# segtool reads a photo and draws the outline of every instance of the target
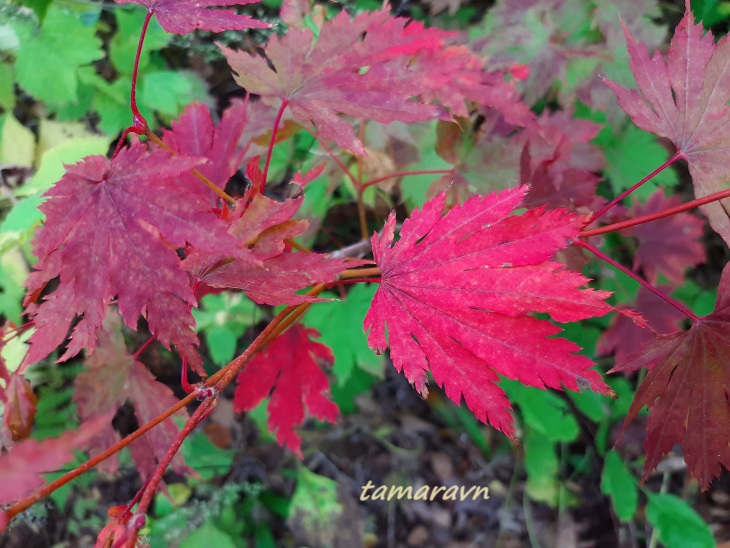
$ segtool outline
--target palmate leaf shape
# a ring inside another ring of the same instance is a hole
[[[222,32],[226,30],[241,30],[249,28],[269,28],[270,24],[256,20],[249,16],[236,14],[235,10],[209,9],[218,6],[229,6],[244,5],[254,3],[259,0],[114,0],[119,4],[127,4],[131,3],[143,6],[154,13],[163,29],[167,32],[184,35],[199,29],[215,32]]]
[[[715,45],[711,32],[704,34],[703,24],[696,24],[688,2],[685,16],[677,27],[665,62],[658,51],[650,58],[644,45],[636,42],[631,33],[625,28],[630,63],[639,91],[629,90],[611,81],[605,82],[616,94],[620,105],[641,129],[672,140],[681,156],[688,162],[696,197],[700,198],[727,188],[727,175],[730,170],[730,109],[727,104],[730,97],[730,37],[725,36]],[[730,219],[727,212],[730,207],[730,199],[701,206],[713,229],[721,235],[726,242],[730,242]]]
[[[566,339],[550,338],[562,330],[550,322],[532,317],[531,313],[546,313],[559,322],[570,322],[605,314],[612,309],[603,301],[609,293],[579,288],[589,280],[549,259],[579,233],[582,217],[562,210],[532,209],[517,217],[513,213],[529,190],[523,187],[471,198],[442,216],[446,195],[441,193],[403,223],[399,241],[393,245],[395,217],[391,214],[380,237],[374,234],[372,241],[375,260],[382,273],[381,283],[363,324],[372,350],[385,351],[387,331],[392,362],[424,397],[427,393],[427,370],[453,401],[460,403],[462,397],[478,419],[515,438],[509,402],[497,384],[500,375],[538,388],[577,389],[587,387],[601,393],[611,393],[587,357],[575,354],[581,348]]]
[[[387,10],[359,15],[353,19],[344,11],[323,26],[316,42],[310,30],[290,29],[283,38],[273,37],[264,50],[272,66],[261,56],[233,50],[220,46],[234,72],[235,81],[249,92],[267,98],[277,97],[287,101],[294,117],[301,121],[312,122],[321,136],[335,141],[337,145],[360,155],[365,155],[363,144],[354,136],[353,127],[336,114],[340,113],[383,123],[421,121],[437,117],[442,112],[435,106],[408,100],[426,90],[420,81],[411,77],[406,68],[412,55],[425,48],[440,48],[442,39],[451,34],[435,29],[425,29],[422,24],[415,22],[406,26],[407,19],[391,18]]]
[[[636,394],[626,418],[627,423],[634,419],[645,405],[650,409],[644,446],[646,457],[644,480],[663,458],[678,443],[681,447],[690,473],[697,478],[702,489],[706,489],[723,468],[730,469],[730,335],[730,268],[726,267],[721,277],[714,313],[697,320],[688,331],[663,336],[617,365],[612,371],[632,372],[646,366],[649,371]]]
[[[238,375],[236,391],[234,395],[234,409],[238,412],[254,409],[265,397],[271,395],[267,408],[269,414],[268,423],[270,429],[275,432],[278,443],[291,449],[301,458],[301,439],[294,428],[303,422],[306,413],[319,419],[335,423],[339,414],[338,406],[328,398],[329,382],[322,370],[320,364],[331,366],[334,360],[331,350],[322,343],[314,341],[320,335],[316,330],[296,324],[256,355]]]
[[[91,156],[68,168],[61,180],[44,195],[46,200],[41,207],[47,222],[38,232],[34,241],[34,251],[40,260],[27,282],[28,292],[26,299],[36,327],[25,363],[33,363],[45,357],[64,341],[75,316],[81,317],[61,361],[70,358],[85,348],[92,352],[109,303],[116,295],[120,313],[129,327],[136,328],[140,313],[146,317],[151,333],[168,349],[171,343],[193,366],[201,363],[195,348],[199,341],[190,326],[195,323],[188,307],[196,302],[186,274],[181,268],[175,249],[191,244],[205,250],[230,253],[236,249],[234,240],[228,235],[225,224],[212,212],[204,195],[188,191],[182,198],[176,179],[205,160],[178,156],[156,149],[151,152],[138,142],[111,161],[101,156]],[[60,285],[39,305],[33,303],[47,282],[60,276]]]

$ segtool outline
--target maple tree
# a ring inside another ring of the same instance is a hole
[[[679,286],[687,269],[705,261],[702,220],[686,211],[700,206],[716,232],[728,241],[726,178],[728,38],[716,44],[687,9],[664,62],[659,52],[650,58],[625,24],[630,63],[639,92],[607,80],[622,107],[640,128],[671,140],[678,150],[665,163],[612,201],[595,194],[605,162],[593,144],[601,126],[547,110],[538,116],[528,107],[546,91],[541,58],[530,67],[514,60],[499,68],[447,32],[380,11],[303,22],[307,7],[287,1],[281,9],[289,31],[268,41],[261,54],[220,47],[247,99],[232,101],[217,124],[208,106],[195,101],[159,135],[152,131],[136,105],[136,87],[143,42],[152,16],[170,33],[267,28],[268,24],[223,7],[246,5],[247,1],[115,0],[147,7],[135,58],[130,95],[131,120],[110,159],[95,154],[69,166],[39,207],[46,219],[32,243],[38,261],[26,283],[26,324],[13,329],[8,341],[31,329],[28,351],[19,370],[11,374],[1,361],[4,445],[14,447],[2,458],[7,475],[22,469],[22,477],[0,491],[2,527],[24,509],[95,464],[113,472],[117,453],[127,445],[146,483],[127,507],[115,507],[97,545],[133,545],[167,466],[186,472],[179,446],[215,408],[223,390],[235,380],[234,408],[248,412],[268,396],[268,423],[278,442],[303,457],[300,429],[307,415],[333,422],[339,417],[325,369],[347,352],[318,341],[319,331],[298,323],[309,308],[333,296],[323,291],[359,283],[378,284],[362,322],[368,345],[379,355],[389,349],[392,363],[425,398],[430,377],[456,405],[463,401],[476,417],[517,441],[512,405],[501,382],[509,378],[530,387],[614,395],[591,359],[557,326],[599,317],[621,308],[598,348],[616,357],[615,372],[649,368],[626,419],[649,407],[645,478],[678,443],[690,470],[704,488],[730,464],[727,366],[730,274],[723,272],[714,313],[702,317],[665,293],[660,276]],[[309,132],[356,194],[362,240],[354,246],[372,252],[372,262],[347,247],[325,254],[297,242],[311,226],[302,213],[306,193],[328,168],[323,163],[290,177],[291,186],[277,194],[271,191],[273,150],[298,132]],[[238,290],[259,304],[283,307],[242,353],[209,377],[202,361],[192,310],[206,294]],[[73,381],[81,429],[45,441],[28,440],[38,401],[23,371],[61,349],[60,362],[86,351],[85,368]],[[385,175],[368,175],[364,158],[384,152],[365,143],[374,124],[403,123],[382,131],[382,150],[407,133],[406,124],[433,121],[435,154],[450,167],[405,169],[417,162],[401,152]],[[400,226],[391,212],[380,231],[370,235],[365,200],[367,192],[383,183],[422,175],[432,176],[431,198],[416,205]],[[588,287],[590,279],[575,270],[586,261],[585,250],[642,284],[635,311],[608,304],[609,292]],[[660,191],[626,209],[619,202],[681,158],[687,161],[697,197],[688,203]],[[184,399],[179,399],[140,362],[141,352],[155,341],[180,356]],[[589,241],[608,232],[636,239],[632,265],[647,281]],[[39,475],[70,459],[73,447],[90,450],[89,462],[45,487]],[[123,439],[112,427],[113,415],[129,401],[141,427]],[[127,350],[122,324],[137,331],[142,317],[150,338],[133,354]],[[246,189],[227,184],[245,164]],[[197,385],[188,383],[188,365],[201,377]],[[559,58],[567,53],[555,47],[543,55]],[[589,228],[610,212],[611,224]],[[201,402],[191,415],[185,407],[196,399]],[[685,318],[693,322],[689,330],[680,331]]]

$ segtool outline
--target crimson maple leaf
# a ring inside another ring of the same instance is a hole
[[[122,321],[118,314],[111,308],[104,322],[104,329],[100,332],[96,350],[84,361],[87,369],[76,377],[74,398],[80,419],[86,420],[101,414],[111,414],[105,428],[97,434],[89,444],[90,453],[94,455],[107,449],[121,438],[112,427],[111,419],[116,411],[128,400],[133,404],[139,424],[143,425],[179,402],[170,388],[155,379],[153,375],[142,363],[137,361],[128,353],[121,330]],[[143,480],[150,475],[176,438],[179,430],[174,421],[168,420],[154,428],[154,432],[147,433],[130,445],[130,451]],[[115,473],[118,467],[118,456],[114,456],[102,463],[104,472]],[[186,471],[184,460],[178,452],[172,461],[173,467],[179,471]],[[184,408],[175,415],[184,419],[189,418]]]
[[[344,11],[323,26],[315,43],[311,30],[290,29],[283,38],[273,37],[264,50],[272,66],[261,56],[233,50],[220,46],[234,72],[236,82],[249,92],[266,98],[275,97],[287,101],[292,113],[298,120],[313,123],[321,136],[326,139],[334,139],[338,146],[365,156],[363,144],[354,136],[352,125],[338,117],[337,113],[384,123],[421,121],[439,116],[439,108],[408,100],[425,90],[417,79],[411,78],[407,66],[412,55],[423,48],[441,46],[440,38],[450,34],[434,29],[425,29],[417,23],[406,26],[406,20],[392,17],[384,10],[359,15],[353,19]],[[395,57],[401,61],[382,65]]]
[[[696,24],[688,1],[685,16],[677,27],[665,63],[658,49],[650,59],[646,46],[636,42],[629,29],[624,28],[630,58],[629,63],[640,91],[628,90],[614,82],[605,81],[617,96],[620,105],[640,128],[671,140],[677,148],[678,153],[688,162],[696,197],[700,198],[725,189],[730,163],[727,152],[730,147],[730,110],[727,103],[730,98],[730,37],[725,36],[715,45],[711,31],[705,34],[702,24]],[[726,241],[730,243],[730,222],[727,211],[730,206],[730,199],[701,206],[711,225]]]
[[[529,316],[533,313],[546,313],[559,322],[575,321],[607,313],[612,309],[603,301],[609,293],[578,288],[589,280],[548,260],[578,234],[582,217],[562,210],[533,209],[519,216],[512,215],[526,194],[526,186],[480,197],[476,196],[442,216],[446,195],[441,193],[403,223],[399,241],[393,245],[395,216],[390,215],[382,236],[372,238],[374,258],[382,274],[381,283],[364,321],[370,347],[380,353],[386,348],[386,328],[394,365],[425,397],[428,369],[450,399],[460,404],[461,397],[478,418],[514,438],[509,400],[497,385],[499,374],[530,386],[577,389],[587,386],[600,393],[611,393],[587,357],[575,354],[581,348],[566,339],[548,338],[562,331],[555,324]]]
[[[634,269],[641,268],[652,285],[657,283],[659,274],[663,274],[668,280],[678,285],[684,281],[684,271],[706,261],[705,247],[700,240],[704,227],[703,220],[687,212],[684,212],[625,230],[622,233],[636,237],[638,241],[638,247],[634,256]],[[659,212],[681,204],[682,200],[679,196],[665,197],[663,190],[659,189],[643,205],[637,203],[631,208],[630,217],[634,218]]]
[[[163,29],[168,33],[185,34],[190,33],[197,29],[219,32],[227,30],[241,30],[249,28],[269,28],[270,24],[253,19],[249,16],[237,14],[234,10],[206,9],[213,7],[243,5],[254,3],[259,0],[114,0],[119,4],[137,4],[145,7],[150,11],[154,13]]]
[[[288,447],[301,458],[301,439],[294,428],[304,422],[305,412],[319,419],[334,423],[339,415],[338,406],[328,398],[329,382],[319,364],[333,365],[334,357],[327,345],[311,340],[320,336],[317,330],[297,324],[277,338],[253,358],[239,374],[234,399],[234,409],[238,412],[251,410],[271,393],[267,409],[269,415],[268,424],[272,432],[276,432],[277,443]]]
[[[59,287],[39,305],[32,303],[27,309],[33,315],[36,328],[25,363],[32,363],[45,357],[64,341],[75,316],[80,317],[62,360],[72,357],[85,347],[92,351],[109,303],[117,295],[119,310],[128,325],[135,329],[140,313],[146,317],[151,333],[167,348],[172,343],[191,364],[201,364],[195,348],[199,341],[191,328],[194,321],[189,309],[196,301],[174,248],[190,243],[203,249],[230,253],[236,244],[227,233],[225,224],[212,213],[203,194],[188,193],[181,200],[176,179],[205,160],[174,155],[156,149],[149,153],[145,147],[137,142],[110,161],[101,156],[91,156],[68,168],[61,180],[43,196],[47,199],[40,207],[46,217],[46,223],[38,232],[34,241],[34,251],[39,260],[27,283],[26,303],[34,300],[48,281],[60,276]]]
[[[250,192],[240,200],[231,218],[230,233],[243,248],[251,252],[251,258],[233,259],[222,254],[193,251],[182,264],[198,281],[213,287],[242,289],[250,298],[261,304],[298,304],[316,299],[294,293],[312,284],[334,280],[340,272],[349,267],[360,266],[362,262],[339,259],[330,259],[319,253],[292,253],[287,250],[283,240],[301,235],[307,229],[308,221],[292,219],[302,204],[303,197],[289,199],[283,202],[274,201],[258,193],[249,200]]]
[[[697,320],[689,330],[659,337],[656,342],[618,364],[612,371],[632,372],[644,367],[650,368],[648,373],[637,391],[626,418],[626,423],[631,422],[645,405],[650,409],[644,446],[646,457],[644,480],[676,443],[681,445],[689,472],[698,479],[702,489],[706,489],[714,478],[720,474],[722,467],[730,470],[730,354],[730,268],[725,267],[721,278],[714,313]]]
[[[248,120],[248,102],[235,99],[223,113],[220,123],[216,125],[213,121],[208,107],[196,101],[188,105],[178,121],[171,122],[172,129],[163,131],[163,139],[172,150],[191,157],[205,158],[210,161],[197,169],[218,187],[224,189],[228,181],[239,168],[247,149],[239,144]],[[200,180],[191,173],[185,173],[178,178],[179,183],[184,184],[189,188],[188,192],[205,192],[212,205],[218,203],[219,195],[202,185]]]

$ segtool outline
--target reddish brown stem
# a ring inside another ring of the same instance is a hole
[[[276,136],[281,119],[288,105],[288,100],[283,100],[283,101],[277,113],[270,141],[268,147],[263,173],[263,182],[261,192],[263,194],[267,180],[268,173],[273,152],[273,148],[275,144]]]
[[[139,110],[138,107],[136,95],[138,76],[139,64],[144,43],[149,24],[154,14],[154,9],[150,8],[146,14],[140,34],[134,62],[131,82],[130,105],[133,117],[132,125],[124,130],[118,142],[114,152],[112,158],[116,157],[130,132],[141,135],[145,134],[148,130],[148,125],[146,120]]]
[[[584,248],[611,265],[635,280],[647,289],[694,321],[700,318],[681,303],[671,298],[637,275],[602,252],[594,246],[586,242],[579,240],[574,240],[573,245]]]
[[[52,493],[57,489],[94,467],[119,451],[183,408],[198,397],[197,391],[185,397],[172,407],[159,415],[105,451],[94,457],[52,482],[41,487],[38,491],[16,503],[5,510],[5,516],[9,520]],[[218,393],[233,380],[242,367],[261,349],[301,316],[312,303],[306,303],[298,306],[289,306],[279,313],[266,327],[246,350],[246,351],[206,380],[202,386],[213,387]],[[341,277],[356,277],[360,275],[370,275],[371,268],[370,269],[349,270],[342,273]],[[316,296],[325,289],[325,284],[319,284],[308,291],[308,295]],[[353,276],[353,272],[359,273]]]
[[[235,199],[230,196],[226,193],[203,174],[196,169],[191,169],[191,173],[225,201],[232,204],[235,204]],[[171,151],[174,155],[176,151],[172,151],[169,146],[150,130],[148,128],[144,135],[164,150]]]
[[[145,488],[137,509],[135,513],[141,515],[146,514],[153,497],[162,479],[165,472],[182,445],[184,441],[192,432],[215,408],[218,401],[218,397],[210,397],[205,399],[179,432],[163,458],[159,463],[150,477]],[[127,548],[135,548],[138,534],[138,529],[131,530],[130,536],[125,545]]]
[[[587,222],[585,226],[589,226],[592,224],[606,212],[645,183],[653,178],[679,159],[684,158],[683,154],[678,151],[663,164],[630,188],[622,193],[607,204]]]
[[[582,238],[586,238],[594,236],[617,231],[653,221],[683,212],[700,206],[727,198],[730,198],[730,189],[709,195],[703,198],[697,199],[662,211],[628,220],[608,225],[595,229],[583,231],[578,235]]]
[[[395,173],[374,179],[362,185],[363,190],[369,187],[391,179],[401,178],[408,176],[438,174],[450,174],[454,173],[454,169],[450,169],[448,170],[419,170],[400,172]]]

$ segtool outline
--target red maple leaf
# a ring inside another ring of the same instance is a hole
[[[700,239],[703,233],[704,225],[703,220],[689,213],[685,212],[648,223],[636,226],[621,233],[637,237],[638,247],[634,256],[634,269],[641,268],[649,282],[656,285],[659,274],[663,274],[670,282],[679,285],[683,282],[686,270],[706,261],[705,247]],[[681,204],[683,200],[678,196],[665,197],[663,190],[659,189],[643,204],[635,204],[630,211],[630,217],[634,218],[659,212]]]
[[[616,93],[620,105],[640,128],[671,140],[677,148],[678,153],[688,162],[696,197],[700,198],[725,189],[730,166],[727,151],[730,146],[730,71],[728,65],[730,58],[730,37],[725,36],[715,45],[711,31],[704,34],[702,23],[696,25],[688,3],[685,16],[677,27],[665,63],[658,49],[650,59],[646,46],[636,42],[628,29],[624,28],[630,57],[629,63],[640,91],[628,90],[614,82],[606,81],[607,85]],[[701,206],[712,226],[726,241],[730,241],[730,222],[727,211],[730,201],[725,200]]]
[[[176,179],[205,160],[178,156],[157,149],[149,153],[143,145],[135,144],[110,161],[101,156],[91,156],[68,168],[61,180],[43,196],[47,199],[41,206],[47,222],[38,232],[34,241],[34,251],[39,260],[27,283],[29,289],[25,303],[34,300],[48,281],[60,276],[59,287],[39,305],[31,304],[27,310],[33,315],[36,328],[25,363],[32,363],[45,357],[63,342],[75,316],[80,317],[62,360],[72,357],[85,347],[92,351],[109,303],[117,295],[119,310],[128,325],[135,329],[140,313],[146,317],[151,333],[167,348],[172,343],[191,364],[201,363],[195,348],[199,341],[191,328],[194,321],[189,309],[196,301],[175,249],[190,243],[205,249],[230,252],[236,245],[227,233],[225,224],[212,213],[203,194],[188,194],[179,200],[180,188]]]
[[[214,124],[208,107],[198,102],[191,102],[177,121],[171,122],[172,129],[163,131],[163,139],[171,149],[186,156],[209,159],[208,163],[197,169],[218,187],[224,189],[228,181],[240,167],[247,148],[239,145],[244,130],[248,120],[248,102],[235,99],[223,113],[220,123]],[[179,182],[189,187],[189,192],[202,192],[207,195],[212,205],[218,203],[219,195],[204,186],[198,178],[190,172],[179,176]]]
[[[249,16],[237,14],[234,10],[206,9],[213,7],[243,5],[254,3],[259,0],[114,0],[119,4],[127,4],[131,3],[143,6],[154,13],[163,29],[168,33],[185,34],[190,33],[197,29],[219,32],[227,30],[241,30],[249,28],[270,28],[269,24],[261,21],[255,20]]]
[[[10,452],[0,456],[0,504],[9,504],[15,502],[30,493],[44,484],[44,480],[41,474],[55,471],[62,465],[74,459],[74,450],[83,450],[91,439],[111,420],[111,415],[105,414],[84,422],[77,430],[66,432],[60,436],[41,440],[28,439],[15,444]]]
[[[647,366],[649,371],[636,393],[626,418],[626,424],[634,419],[645,405],[650,409],[644,446],[646,457],[644,480],[676,443],[681,445],[689,472],[698,479],[702,489],[706,489],[714,478],[720,474],[722,467],[730,469],[730,351],[730,268],[725,268],[718,290],[715,312],[696,321],[688,331],[662,336],[651,346],[617,364],[613,371],[631,372]]]
[[[76,377],[74,398],[80,419],[85,420],[104,413],[112,413],[105,428],[96,435],[89,445],[90,453],[94,455],[107,449],[121,438],[111,426],[111,417],[127,400],[132,403],[140,426],[144,424],[179,402],[170,388],[155,379],[152,373],[141,363],[136,361],[127,351],[121,329],[121,319],[117,313],[110,310],[104,321],[104,328],[99,334],[96,351],[85,360],[86,369]],[[130,445],[131,454],[143,479],[154,471],[158,459],[162,458],[176,438],[179,430],[174,421],[168,420],[157,426],[154,431],[145,434]],[[119,464],[116,455],[103,463],[103,471],[114,474]],[[173,459],[173,467],[179,471],[186,471],[186,466],[179,452]],[[188,413],[183,409],[175,415],[187,419]]]
[[[220,46],[235,74],[234,79],[250,93],[265,97],[276,97],[287,101],[294,117],[301,121],[312,122],[323,139],[333,139],[339,146],[365,156],[363,144],[354,136],[352,125],[338,117],[337,113],[384,123],[421,121],[440,116],[438,107],[408,100],[424,91],[423,85],[409,74],[407,67],[412,55],[423,48],[442,45],[439,38],[450,35],[436,29],[424,29],[421,23],[406,24],[407,20],[391,17],[387,10],[359,15],[353,19],[344,11],[323,26],[315,43],[311,31],[291,28],[283,38],[273,37],[264,50],[270,62],[261,56],[233,50]],[[383,64],[397,57],[400,61]]]
[[[330,349],[325,344],[311,340],[320,336],[316,330],[297,324],[277,338],[251,360],[238,376],[233,408],[238,412],[251,410],[271,393],[267,409],[269,414],[268,425],[272,432],[276,432],[276,442],[289,448],[301,458],[301,439],[294,428],[304,422],[305,414],[334,423],[339,415],[338,406],[328,398],[329,382],[319,364],[333,365],[334,357]]]
[[[372,241],[375,260],[382,273],[381,283],[364,321],[370,346],[378,353],[386,349],[386,328],[394,365],[425,397],[428,369],[450,399],[459,403],[462,397],[477,417],[514,438],[509,400],[497,385],[499,374],[530,386],[577,389],[587,386],[600,393],[610,392],[588,358],[575,354],[580,348],[566,339],[549,338],[562,330],[550,322],[529,316],[540,311],[563,323],[605,314],[612,309],[604,302],[607,292],[578,289],[589,280],[548,260],[579,232],[582,217],[562,210],[533,209],[519,216],[512,215],[528,191],[522,187],[481,197],[477,195],[442,216],[446,195],[441,193],[404,222],[399,241],[393,245],[395,217],[390,215],[381,238],[374,234]]]
[[[219,254],[194,251],[182,264],[198,281],[213,287],[242,289],[250,298],[261,304],[277,305],[310,302],[317,299],[294,293],[315,283],[333,281],[344,269],[361,265],[361,262],[341,259],[330,259],[319,253],[293,253],[288,250],[283,240],[301,235],[307,229],[308,221],[291,219],[302,205],[303,197],[289,199],[283,202],[277,202],[257,193],[249,201],[249,192],[239,203],[231,218],[230,233],[252,256],[241,259],[235,259]]]

